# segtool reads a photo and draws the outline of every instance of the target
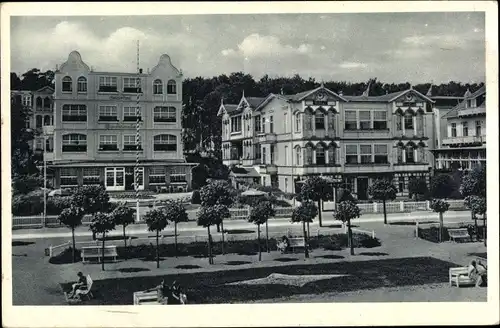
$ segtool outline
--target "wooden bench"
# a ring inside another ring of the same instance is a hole
[[[457,228],[455,229],[448,229],[448,232],[450,241],[463,240],[470,240],[470,236],[467,229],[465,228]]]
[[[464,266],[466,267],[460,267],[450,268],[449,271],[449,280],[450,288],[454,284],[458,287],[462,286],[466,286],[475,285],[475,281],[471,280],[468,275],[468,266]],[[475,259],[476,263],[481,263],[487,270],[487,260],[483,258],[477,258]]]
[[[304,248],[306,247],[305,240],[304,238],[289,238],[289,247],[292,251],[292,253],[295,249],[296,248]]]
[[[141,291],[139,292],[134,292],[133,297],[134,305],[156,305],[160,304],[158,301],[158,292],[156,291],[151,291],[147,292]]]
[[[82,263],[86,263],[90,262],[90,259],[95,259],[99,262],[100,259],[104,260],[106,258],[112,258],[112,260],[116,262],[116,259],[118,255],[117,252],[116,247],[115,245],[111,245],[109,246],[105,246],[104,250],[104,254],[102,254],[103,251],[102,246],[92,246],[82,247],[82,251],[81,253],[82,259]]]

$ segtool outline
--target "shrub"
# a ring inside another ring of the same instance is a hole
[[[54,264],[69,264],[79,262],[82,260],[81,255],[81,250],[77,249],[75,249],[75,260],[73,263],[72,254],[72,247],[68,247],[60,253],[58,255],[54,256],[49,259],[49,263]]]
[[[49,198],[48,197],[47,204],[47,214],[50,215],[57,215],[61,214],[62,210],[69,207],[71,203],[71,197],[69,196],[57,196]]]
[[[191,203],[194,204],[201,204],[201,199],[200,192],[199,190],[195,190],[192,192]]]
[[[37,215],[43,213],[43,197],[36,195],[17,195],[12,197],[12,214],[15,216],[24,216]]]
[[[291,207],[291,204],[284,200],[283,200],[280,199],[275,201],[275,206],[278,207]]]
[[[12,189],[14,195],[23,194],[27,194],[38,189],[43,186],[43,177],[38,175],[28,175],[26,176],[18,176],[12,179]]]

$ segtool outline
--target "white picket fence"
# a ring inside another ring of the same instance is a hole
[[[430,211],[430,201],[408,202],[401,201],[397,202],[386,202],[386,213],[406,213],[418,211]],[[373,213],[383,213],[383,204],[378,202],[370,203],[358,204],[362,214]],[[465,210],[466,208],[463,200],[446,200],[450,205],[449,210]],[[335,207],[334,202],[323,202],[323,211],[333,211]]]

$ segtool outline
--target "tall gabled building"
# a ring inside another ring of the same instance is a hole
[[[262,185],[274,185],[287,192],[297,191],[301,181],[312,175],[320,175],[338,180],[343,180],[360,199],[368,199],[367,189],[374,179],[381,176],[391,177],[398,188],[400,197],[408,194],[408,182],[413,178],[422,177],[429,181],[432,159],[427,147],[432,137],[432,99],[412,89],[381,96],[369,96],[368,90],[362,96],[344,96],[322,86],[315,89],[293,95],[281,95],[271,94],[264,98],[248,98],[243,95],[239,104],[222,104],[219,111],[222,121],[223,162],[227,165],[239,166],[238,180],[247,182],[255,180],[254,170],[259,174]],[[242,173],[241,168],[248,171],[248,179]]]

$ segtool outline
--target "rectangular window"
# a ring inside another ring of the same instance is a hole
[[[259,133],[261,130],[261,117],[259,116],[255,116],[254,119],[254,128],[255,132]]]
[[[264,147],[262,147],[262,149],[261,156],[262,154],[261,163],[263,164],[267,164],[266,153],[266,148]]]
[[[356,130],[357,128],[356,111],[352,110],[346,110],[345,113],[345,129],[348,130]]]
[[[87,150],[87,140],[86,135],[80,134],[69,134],[67,135],[63,135],[62,151],[65,152],[86,152]]]
[[[285,166],[289,166],[288,165],[289,149],[288,146],[285,146],[285,158],[284,163],[285,161]]]
[[[359,128],[362,130],[367,130],[371,129],[371,115],[370,111],[359,111]]]
[[[176,121],[176,108],[174,107],[162,107],[158,106],[154,108],[154,122],[158,122],[165,123],[163,122],[171,123],[175,123]]]
[[[415,163],[414,149],[412,147],[408,147],[405,149],[406,163]]]
[[[396,129],[397,131],[401,131],[402,129],[402,123],[403,117],[401,115],[397,114],[396,117]]]
[[[170,183],[183,183],[187,182],[186,175],[184,169],[181,167],[173,167],[170,173]]]
[[[99,121],[110,122],[114,122],[118,121],[118,119],[117,106],[99,106]]]
[[[301,118],[300,113],[296,113],[295,116],[295,132],[300,132],[301,130]]]
[[[83,168],[83,185],[99,185],[100,183],[100,168],[92,167],[88,167],[90,168]]]
[[[408,114],[404,116],[404,121],[405,129],[412,129],[414,128],[413,119],[413,115],[409,114]]]
[[[346,164],[357,164],[358,162],[358,149],[357,145],[346,145]]]
[[[38,150],[43,150],[43,139],[36,139],[35,145],[35,149]]]
[[[141,139],[139,136],[138,148],[136,144],[136,135],[124,135],[123,138],[123,150],[126,151],[137,150],[137,148],[141,151],[142,147]]]
[[[287,133],[288,133],[288,116],[286,112],[284,114],[284,132]]]
[[[319,112],[317,112],[315,116],[315,129],[318,130],[324,130],[325,128],[325,117],[323,113]]]
[[[387,129],[387,112],[385,111],[374,111],[373,114],[373,129],[376,130],[383,130]]]
[[[456,137],[457,135],[456,123],[451,123],[451,137]]]
[[[117,92],[117,78],[115,77],[99,77],[99,92]]]
[[[149,184],[152,185],[163,185],[166,183],[165,168],[164,166],[157,166],[149,168]]]
[[[158,135],[154,137],[154,151],[177,151],[177,139],[175,135]]]
[[[464,137],[468,136],[468,122],[462,122],[462,127],[463,131],[462,132]]]
[[[242,124],[241,116],[236,116],[238,117],[232,117],[231,120],[231,133],[241,132]]]
[[[360,145],[360,163],[364,164],[368,164],[372,163],[372,146],[370,145]]]
[[[114,151],[118,150],[118,140],[116,135],[101,135],[99,139],[99,150],[104,151]]]
[[[136,122],[138,118],[140,122],[142,119],[142,110],[143,109],[139,108],[139,113],[137,113],[137,107],[123,107],[123,121],[128,122]]]
[[[65,104],[67,105],[63,105],[62,112],[62,121],[65,122],[86,122],[87,120],[87,112],[86,105],[69,105]]]
[[[346,186],[349,191],[353,193],[355,192],[356,180],[354,177],[348,177],[346,180]]]
[[[32,103],[32,99],[31,95],[24,95],[22,98],[22,102],[23,106],[27,107],[31,107]]]
[[[376,145],[378,144],[374,145],[374,162],[380,164],[384,164],[388,163],[388,146],[384,144],[385,145]]]
[[[284,178],[284,192],[288,192],[288,178]]]
[[[127,77],[123,78],[123,92],[128,93],[141,93],[141,83],[140,78],[136,77],[132,78],[128,78]]]
[[[82,77],[77,80],[77,92],[86,93],[87,91],[87,79]]]
[[[273,117],[274,116],[270,116],[269,119],[269,133],[274,133]]]
[[[476,132],[476,136],[480,136],[482,135],[482,131],[481,130],[482,126],[481,121],[476,121],[475,123],[476,127],[475,125]]]
[[[60,184],[61,188],[75,187],[78,186],[77,173],[77,169],[75,168],[61,168],[60,173]]]

